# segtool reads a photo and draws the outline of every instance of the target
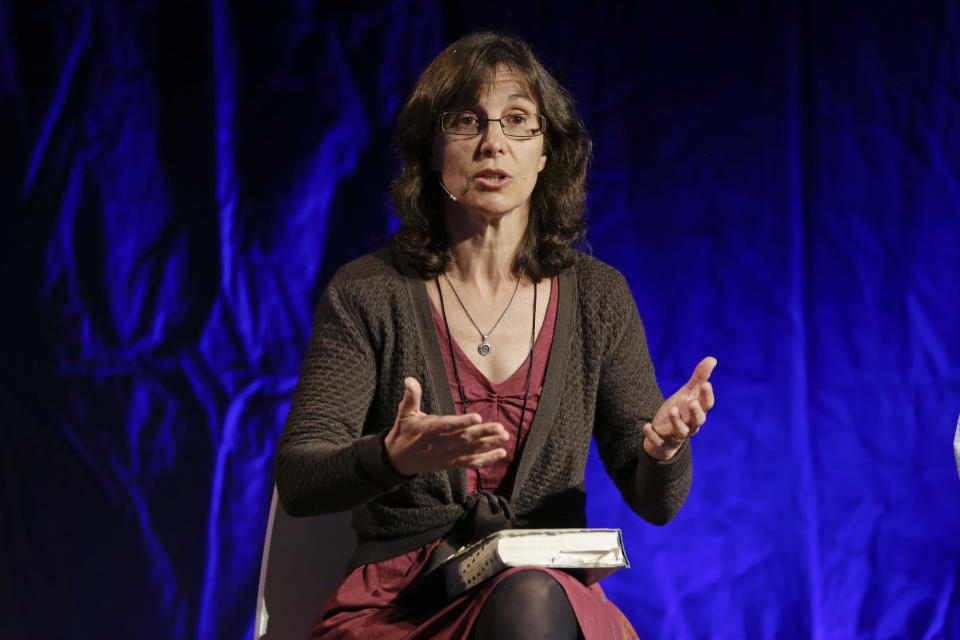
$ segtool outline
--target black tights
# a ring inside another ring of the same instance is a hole
[[[499,583],[492,591],[480,612],[471,636],[472,640],[533,640],[537,639],[574,640],[581,637],[576,617],[565,592],[558,582],[547,573],[537,570],[523,570],[512,574]]]

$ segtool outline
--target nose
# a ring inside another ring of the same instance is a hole
[[[481,134],[479,151],[482,157],[491,157],[504,152],[507,139],[498,121],[488,121]]]

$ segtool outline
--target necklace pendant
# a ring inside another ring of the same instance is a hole
[[[491,347],[487,340],[485,335],[481,343],[478,347],[478,351],[481,356],[486,356],[490,353]]]

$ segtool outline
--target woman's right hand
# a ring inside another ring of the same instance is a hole
[[[391,462],[398,473],[405,475],[461,468],[480,467],[505,457],[507,452],[498,446],[509,439],[509,435],[500,423],[482,423],[481,415],[474,413],[459,415],[427,415],[420,408],[422,390],[419,382],[413,376],[404,379],[405,393],[399,406],[396,420],[384,442]]]

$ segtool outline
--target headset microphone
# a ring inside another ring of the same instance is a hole
[[[443,190],[453,202],[458,202],[458,199],[446,189],[441,180],[437,179],[440,185]]]

